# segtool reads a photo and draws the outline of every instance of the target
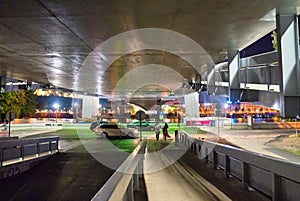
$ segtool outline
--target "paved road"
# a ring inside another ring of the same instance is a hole
[[[250,151],[270,156],[282,159],[287,160],[294,163],[300,163],[300,156],[293,154],[289,152],[271,147],[265,144],[271,140],[274,140],[276,137],[284,135],[289,135],[295,133],[295,130],[285,129],[276,129],[274,130],[245,130],[239,131],[231,130],[227,130],[220,136],[222,137],[235,144],[236,144],[241,147]]]
[[[264,130],[260,129],[243,129],[245,130],[220,129],[218,133],[217,128],[212,128],[202,127],[203,130],[207,130],[208,132],[216,135],[223,138],[232,143],[242,148],[253,152],[270,156],[278,158],[289,161],[295,163],[300,163],[300,156],[291,153],[283,150],[278,149],[265,145],[268,141],[273,140],[278,136],[294,134],[296,130],[292,129],[268,129]]]
[[[119,152],[115,152],[116,147],[111,145],[110,141],[102,139],[92,139],[88,140],[82,141],[79,140],[65,141],[61,144],[62,148],[59,153],[43,161],[37,166],[22,174],[0,181],[0,200],[18,200],[23,201],[28,200],[35,201],[51,201],[55,200],[66,201],[87,201],[91,199],[107,181],[124,160],[128,157],[129,153],[123,154]],[[135,144],[138,144],[139,140],[137,139]],[[89,148],[87,152],[87,147]]]
[[[97,191],[101,188],[114,172],[112,169],[108,168],[97,161],[87,152],[83,146],[79,146],[63,153],[59,153],[49,158],[29,171],[19,175],[0,181],[0,200],[12,200],[23,201],[27,200],[36,201],[51,201],[56,200],[65,201],[69,200],[76,201],[86,201],[91,199]]]
[[[114,172],[115,170],[101,163],[97,159],[97,157],[104,158],[117,168],[124,161],[126,157],[122,156],[111,151],[112,146],[108,147],[110,142],[97,139],[77,140],[61,140],[60,143],[61,151],[57,154],[43,161],[37,166],[22,174],[0,181],[0,200],[18,200],[23,201],[27,200],[36,201],[51,201],[55,200],[66,201],[87,201],[91,199],[106,182]],[[45,128],[38,131],[37,129],[27,130],[19,130],[12,133],[15,135],[22,137],[34,135],[38,133],[42,133],[51,131],[55,131],[55,128]],[[83,144],[86,144],[90,148],[89,153]]]

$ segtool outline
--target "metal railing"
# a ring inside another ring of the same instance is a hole
[[[129,201],[134,200],[134,190],[139,190],[140,187],[139,182],[139,178],[141,178],[143,174],[143,163],[146,145],[146,140],[143,140],[127,158],[110,178],[105,184],[96,194],[92,199],[92,201],[103,201],[112,200],[110,201],[118,200]]]
[[[54,153],[58,152],[58,149],[59,137],[46,137],[48,138],[44,138],[22,139],[11,139],[1,140],[0,143],[0,167],[1,167],[12,164],[30,160]]]
[[[193,138],[183,131],[181,131],[180,136],[181,142],[189,146],[192,153],[199,154],[199,158],[202,158],[206,163],[211,163],[215,169],[222,169],[224,172],[224,177],[229,178],[232,176],[240,180],[243,188],[248,190],[250,188],[254,189],[264,194],[269,197],[274,201],[289,200],[293,201],[299,200],[300,184],[300,164],[292,163],[286,161],[244,150],[230,146],[201,140]]]

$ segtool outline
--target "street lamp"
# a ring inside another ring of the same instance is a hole
[[[56,112],[56,126],[57,124],[57,115],[59,106],[60,105],[56,103],[52,106],[55,108]]]

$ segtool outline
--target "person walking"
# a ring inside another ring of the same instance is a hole
[[[161,129],[160,122],[157,121],[157,122],[155,126],[156,142],[157,141],[159,140],[160,130]]]
[[[169,137],[170,137],[168,133],[168,125],[166,122],[163,128],[163,136],[166,143],[166,138]]]

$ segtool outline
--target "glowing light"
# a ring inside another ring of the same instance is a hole
[[[60,108],[59,107],[59,105],[60,104],[57,103],[53,104],[53,107],[56,109]]]

